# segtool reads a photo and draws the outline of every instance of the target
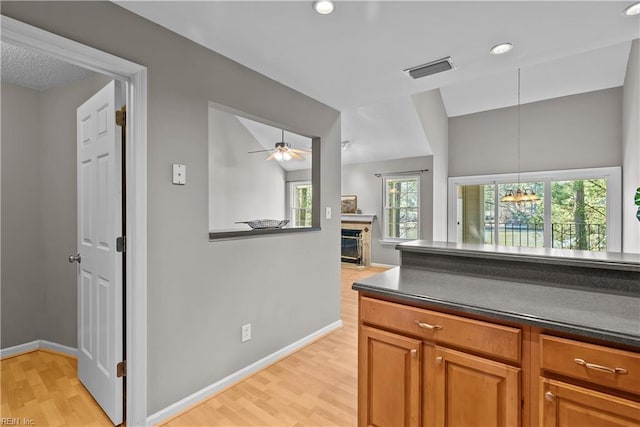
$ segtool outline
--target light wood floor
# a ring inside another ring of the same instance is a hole
[[[344,327],[315,342],[301,350],[206,401],[168,422],[162,427],[211,426],[323,426],[351,427],[357,425],[357,293],[350,288],[353,281],[381,272],[384,268],[371,268],[360,270],[346,266],[342,270],[342,318]]]
[[[21,426],[26,425],[25,419],[32,420],[34,426],[114,426],[77,378],[77,359],[44,351],[35,351],[17,356],[4,359],[0,362],[0,418],[18,418]]]
[[[385,270],[372,267],[362,271],[346,265],[342,270],[342,312],[343,328],[330,334],[288,357],[196,406],[165,424],[164,427],[209,426],[297,426],[356,426],[357,404],[357,293],[351,290],[351,282]],[[2,360],[0,364],[0,417],[19,418],[22,426],[24,418],[33,420],[35,426],[112,426],[111,422],[76,377],[76,359],[40,350]]]

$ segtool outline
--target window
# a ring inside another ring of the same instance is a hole
[[[461,242],[495,244],[520,247],[541,247],[598,251],[619,251],[621,238],[620,217],[620,168],[599,168],[593,169],[524,173],[517,175],[502,175],[450,178],[449,194],[449,239]],[[515,193],[519,187],[522,191],[535,192],[540,199],[536,202],[510,202],[501,200],[509,191]]]
[[[289,187],[290,201],[290,220],[293,227],[312,227],[312,185],[310,181],[300,181],[298,182],[291,182]]]
[[[419,177],[415,176],[398,178],[389,177],[383,179],[384,197],[383,205],[384,227],[384,239],[419,239],[419,208],[420,204],[419,189]]]

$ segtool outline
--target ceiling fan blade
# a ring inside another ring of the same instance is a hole
[[[247,152],[250,154],[255,153],[265,152],[272,151],[271,149],[264,149],[266,150],[261,150],[251,151]]]
[[[307,154],[312,152],[310,150],[302,149],[298,149],[290,148],[289,151],[291,152],[295,152],[301,154]]]
[[[278,152],[277,151],[272,153],[264,160],[269,160],[273,159]],[[269,151],[268,149],[267,151]]]
[[[292,158],[298,160],[304,160],[304,157],[297,153],[293,150],[290,150],[288,151]]]

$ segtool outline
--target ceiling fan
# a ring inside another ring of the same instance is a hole
[[[274,149],[259,150],[247,152],[250,153],[268,152],[273,151],[265,160],[269,160],[274,159],[278,161],[284,162],[288,161],[292,159],[299,160],[304,160],[302,154],[306,154],[311,152],[309,150],[292,148],[290,144],[284,141],[284,130],[282,130],[282,137],[280,142],[276,142]]]

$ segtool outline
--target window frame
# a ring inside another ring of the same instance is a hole
[[[506,184],[520,182],[544,182],[544,248],[551,248],[551,229],[547,225],[551,223],[551,198],[546,196],[551,194],[551,184],[555,181],[563,181],[597,179],[607,179],[607,201],[606,205],[607,223],[607,252],[620,252],[622,237],[622,200],[621,167],[604,167],[600,168],[592,168],[530,172],[452,177],[448,178],[448,242],[457,242],[457,185],[496,185],[496,192],[499,184]]]
[[[292,228],[308,228],[313,227],[313,186],[311,180],[301,180],[297,181],[287,181],[287,206],[288,218],[290,222]],[[294,226],[294,209],[301,209],[295,207],[295,201],[296,199],[295,195],[296,187],[301,185],[307,185],[311,187],[312,195],[312,203],[311,212],[312,216],[310,225],[300,226]]]
[[[421,192],[421,176],[418,174],[412,175],[391,175],[382,177],[382,224],[383,230],[381,243],[393,243],[411,241],[420,239],[422,227],[421,220],[421,205],[422,201]],[[417,201],[416,205],[417,225],[417,238],[403,238],[391,237],[387,235],[388,226],[387,203],[387,182],[390,180],[416,180],[416,186]]]

